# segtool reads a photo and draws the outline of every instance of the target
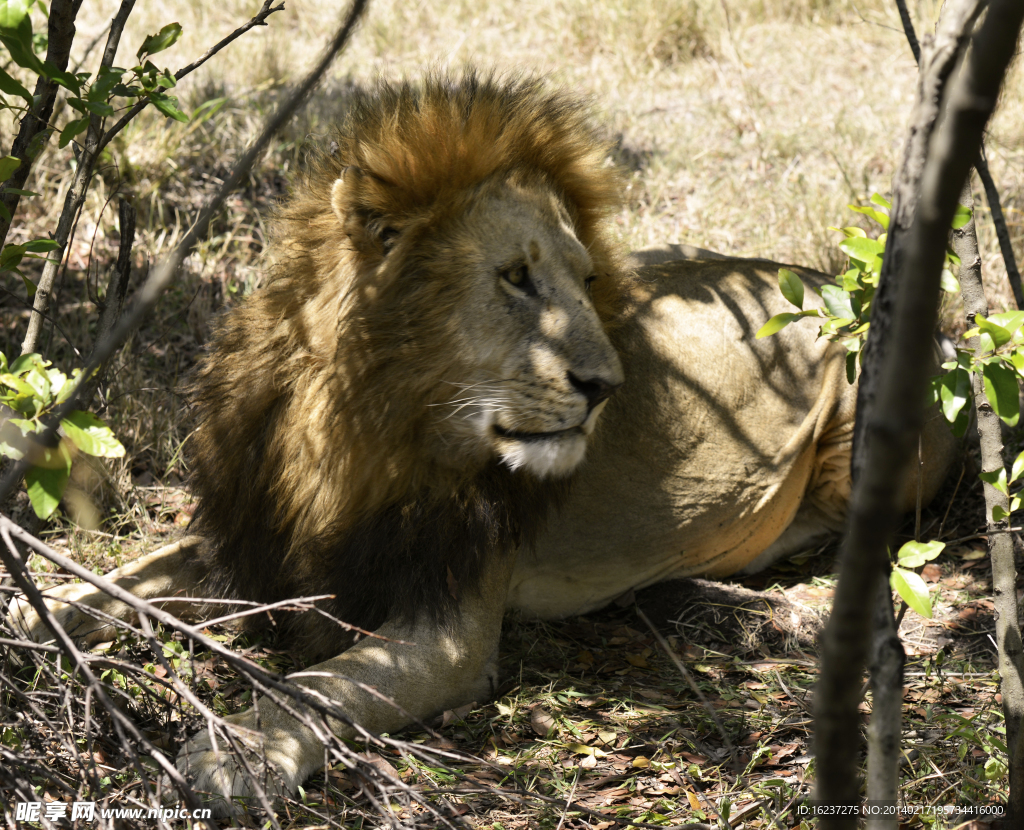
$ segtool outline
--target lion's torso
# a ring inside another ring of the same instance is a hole
[[[777,266],[761,260],[674,262],[642,269],[626,323],[613,334],[628,380],[609,403],[564,508],[552,516],[534,551],[523,551],[511,585],[510,605],[540,616],[558,616],[599,607],[622,592],[669,576],[729,574],[742,569],[780,538],[808,497],[817,502],[817,536],[841,528],[848,491],[848,456],[855,390],[846,381],[843,350],[820,338],[811,324],[791,326],[775,337],[755,341],[754,333],[769,316],[787,309],[777,287]]]

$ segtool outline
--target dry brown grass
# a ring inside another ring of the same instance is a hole
[[[614,222],[627,248],[674,241],[744,256],[760,256],[833,270],[841,264],[829,226],[856,223],[846,204],[886,193],[899,157],[916,74],[893,4],[885,0],[510,0],[374,1],[362,29],[314,100],[279,140],[197,253],[155,317],[118,358],[105,414],[128,449],[128,456],[81,483],[99,507],[102,535],[57,526],[55,542],[104,570],[146,548],[149,536],[187,521],[190,508],[178,485],[186,473],[180,452],[189,424],[178,389],[209,332],[211,315],[257,286],[266,214],[302,165],[302,144],[344,114],[347,90],[384,74],[417,76],[426,68],[474,65],[539,74],[588,98],[630,172],[628,200]],[[67,340],[87,354],[94,331],[96,292],[117,245],[115,191],[132,193],[140,212],[136,259],[140,269],[169,249],[258,128],[261,117],[314,60],[342,8],[338,0],[288,0],[286,11],[272,16],[269,27],[250,33],[179,86],[187,111],[222,98],[212,118],[184,126],[147,112],[112,144],[82,216],[60,300],[62,335],[55,335],[47,352],[69,369],[76,361]],[[256,0],[192,0],[170,4],[138,4],[117,63],[129,66],[143,35],[176,18],[186,35],[156,62],[174,68],[189,62],[259,8]],[[1018,62],[990,131],[989,158],[1018,255],[1024,253],[1024,75]],[[29,186],[43,195],[26,203],[9,241],[24,241],[51,229],[64,194],[69,155],[50,148]],[[993,301],[1005,305],[1010,297],[984,201],[977,214],[985,275]],[[518,753],[519,733],[530,733],[521,714],[491,708],[472,717],[506,738],[497,755]],[[26,315],[16,299],[0,298],[5,354],[18,353]],[[84,47],[111,18],[117,3],[106,0],[85,6],[78,41]],[[909,0],[921,33],[934,24],[939,0]],[[527,819],[521,814],[496,826],[557,826],[559,809]],[[555,753],[553,793],[568,790],[564,747]],[[550,680],[552,696],[567,686],[564,667]],[[0,118],[0,145],[10,146],[11,122]],[[4,287],[23,297],[20,281],[5,275]],[[527,677],[533,697],[545,678]],[[559,721],[563,738],[573,731]]]

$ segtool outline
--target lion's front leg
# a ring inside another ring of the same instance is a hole
[[[199,536],[189,536],[138,559],[107,575],[108,580],[141,599],[186,595],[196,589],[195,549],[202,542]],[[86,645],[92,645],[113,638],[114,626],[68,603],[75,602],[119,620],[135,619],[134,609],[89,583],[73,583],[43,591],[48,608],[67,633]],[[9,616],[11,624],[35,642],[48,642],[53,636],[38,613],[23,596],[11,601]]]
[[[458,619],[440,627],[425,613],[413,626],[388,622],[375,632],[379,637],[365,638],[339,656],[298,673],[294,679],[299,684],[338,704],[350,719],[371,733],[394,732],[410,723],[410,718],[421,720],[468,702],[488,700],[495,692],[498,642],[512,562],[504,562],[489,572],[479,595],[462,601]],[[256,753],[249,763],[269,796],[293,794],[304,779],[324,764],[324,742],[309,728],[264,696],[254,708],[228,719],[241,743]],[[214,796],[209,805],[218,817],[237,813],[240,805],[255,805],[252,780],[222,739],[215,750],[208,728],[194,736],[181,750],[176,765],[198,790]],[[344,739],[358,736],[354,728],[333,717],[328,721],[334,734]],[[296,701],[288,701],[293,708],[303,709]]]

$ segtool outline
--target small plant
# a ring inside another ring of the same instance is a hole
[[[812,289],[823,299],[824,307],[804,309],[805,288],[799,277],[788,269],[779,269],[779,287],[784,297],[800,311],[774,315],[754,336],[759,339],[775,334],[796,320],[807,317],[821,319],[820,335],[843,344],[848,352],[846,361],[847,379],[851,384],[857,379],[859,362],[870,325],[870,310],[881,272],[887,236],[891,203],[875,193],[870,200],[875,207],[848,205],[851,210],[866,215],[881,225],[883,232],[876,238],[871,238],[860,227],[828,228],[846,236],[838,245],[849,260],[849,269],[835,278],[836,285],[827,285]],[[951,264],[959,265],[959,259],[951,250],[947,250],[945,266],[942,273],[942,288],[949,293],[959,293],[960,287],[950,269]],[[959,206],[952,228],[963,227],[971,218],[971,211]]]
[[[924,580],[914,569],[921,567],[938,556],[945,547],[945,543],[937,541],[925,542],[910,541],[904,544],[897,553],[896,562],[892,567],[890,578],[891,587],[911,609],[927,619],[932,617],[931,597],[927,585]]]
[[[0,424],[0,455],[19,461],[27,454],[32,465],[26,474],[27,492],[34,511],[41,519],[49,518],[55,510],[67,486],[74,457],[78,452],[97,457],[122,457],[126,451],[104,422],[90,413],[75,409],[59,420],[63,435],[52,447],[39,440],[53,419],[56,408],[66,401],[80,380],[80,370],[75,370],[70,378],[38,354],[22,355],[9,365],[5,355],[0,352],[0,414],[5,416]]]
[[[125,450],[100,418],[78,409],[57,418],[55,409],[65,403],[83,378],[76,368],[70,378],[37,352],[39,324],[45,317],[58,268],[86,193],[98,149],[148,103],[177,122],[190,120],[169,91],[177,85],[177,74],[155,65],[150,58],[174,45],[183,30],[175,21],[146,37],[136,53],[138,64],[128,70],[110,65],[124,21],[112,26],[104,59],[95,72],[69,72],[43,56],[51,56],[47,25],[35,32],[31,16],[41,14],[49,20],[49,7],[41,0],[0,0],[0,51],[7,59],[0,70],[0,114],[22,125],[8,155],[0,155],[0,274],[18,274],[25,288],[28,306],[33,308],[28,333],[21,348],[27,353],[9,363],[6,356],[0,353],[0,456],[29,463],[25,483],[34,512],[43,519],[52,516],[67,486],[74,457],[79,453],[102,457],[121,457]],[[21,186],[50,136],[59,133],[58,148],[65,148],[88,130],[88,138],[69,155],[71,183],[60,222],[51,237],[4,244],[20,199],[39,195]],[[47,259],[38,283],[21,268],[26,259]],[[59,88],[69,108],[46,124]],[[122,119],[104,135],[103,119],[119,115]],[[60,435],[44,441],[48,430],[60,426]],[[47,89],[43,80],[50,82],[49,92],[36,95],[28,88]],[[53,59],[59,64],[67,60],[67,52]],[[260,14],[264,17],[277,9],[264,8]]]

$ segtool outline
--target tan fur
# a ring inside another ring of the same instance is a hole
[[[365,639],[339,655],[347,641],[314,613],[301,614],[285,628],[318,662],[299,682],[334,700],[369,731],[394,731],[408,718],[358,685],[374,686],[418,718],[491,694],[502,613],[510,606],[548,618],[595,609],[628,589],[685,574],[724,575],[766,563],[841,528],[845,516],[854,388],[845,383],[842,351],[799,324],[760,342],[752,334],[773,314],[785,310],[772,262],[729,259],[666,262],[702,252],[678,246],[638,254],[636,276],[620,267],[600,223],[616,200],[618,181],[576,104],[525,83],[470,78],[431,78],[423,89],[385,86],[358,103],[351,122],[335,137],[337,151],[315,159],[308,182],[281,214],[269,286],[224,320],[194,388],[199,424],[194,450],[197,537],[112,575],[141,596],[220,593],[258,601],[333,591],[339,598],[327,608],[349,622],[372,626],[391,641]],[[323,760],[322,740],[265,699],[254,709],[231,719],[278,772],[274,790],[290,794]],[[253,793],[248,779],[203,731],[183,748],[177,763],[225,814]],[[128,611],[99,592],[73,587],[50,592],[62,623],[91,641],[104,635],[60,599],[72,598],[123,619]],[[929,441],[926,498],[935,490],[949,458],[950,442],[939,429]],[[35,637],[47,637],[35,614],[19,604],[14,615]],[[565,501],[544,526],[550,504]],[[353,730],[331,724],[342,738]]]

